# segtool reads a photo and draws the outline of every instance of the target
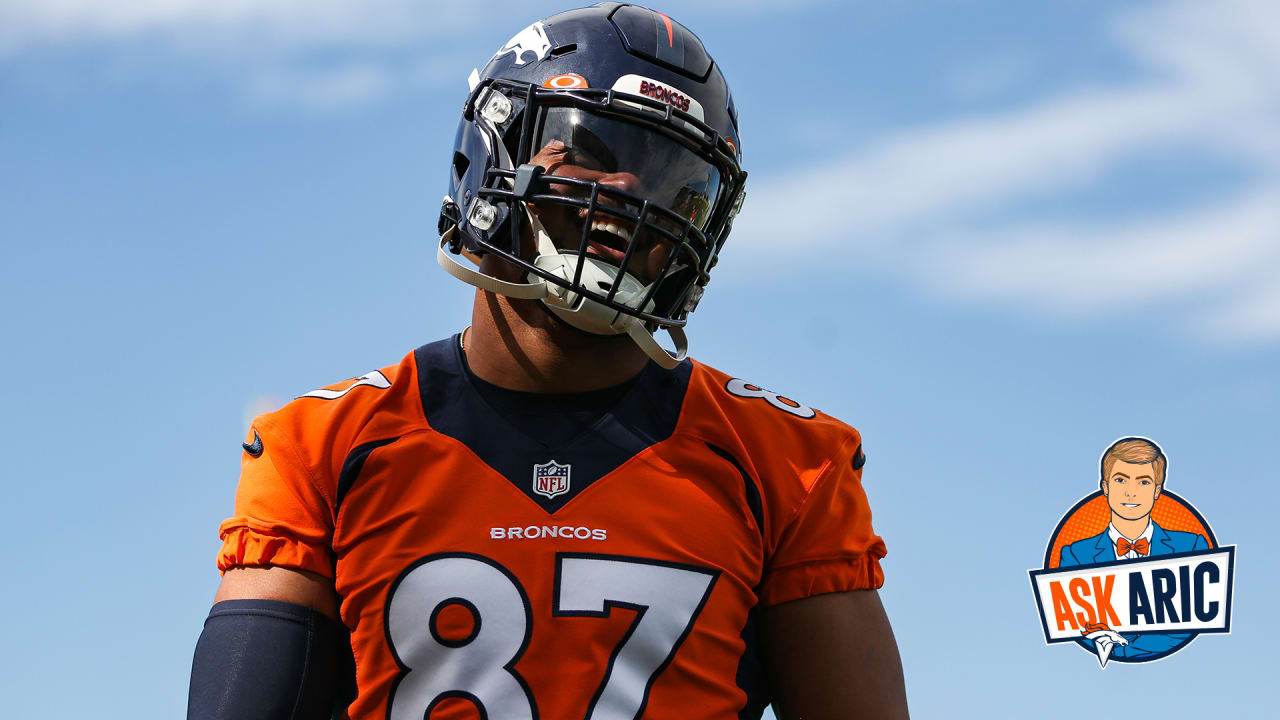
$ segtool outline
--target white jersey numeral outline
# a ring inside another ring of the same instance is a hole
[[[752,384],[737,378],[733,378],[726,385],[726,390],[733,395],[746,398],[762,398],[776,408],[805,419],[816,417],[816,412],[811,408],[779,394]]]
[[[344,396],[356,387],[367,386],[383,389],[391,388],[391,383],[381,371],[375,370],[359,377],[354,383],[342,390],[319,389],[303,394],[299,398],[317,398],[327,400],[334,400]]]

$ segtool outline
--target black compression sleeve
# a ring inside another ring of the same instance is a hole
[[[195,650],[189,695],[187,720],[329,720],[338,706],[344,708],[354,695],[354,667],[346,628],[311,608],[292,603],[267,600],[229,600],[213,605]]]

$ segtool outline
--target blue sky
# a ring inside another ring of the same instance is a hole
[[[915,717],[1068,717],[1136,704],[1153,717],[1261,715],[1280,634],[1266,612],[1280,587],[1266,552],[1280,495],[1273,456],[1280,413],[1280,12],[1274,2],[1225,0],[1214,3],[703,3],[659,7],[700,34],[731,81],[741,116],[749,199],[689,333],[701,360],[844,418],[863,432],[868,456],[865,483],[889,551],[883,595],[899,638]],[[0,8],[0,268],[6,390],[3,436],[7,517],[0,530],[5,582],[0,668],[10,715],[36,717],[173,718],[183,712],[191,651],[216,586],[217,523],[230,512],[246,415],[318,386],[395,362],[413,347],[463,328],[472,294],[433,264],[434,225],[467,72],[528,22],[563,7],[543,3],[292,0],[4,0]],[[1156,664],[1105,668],[1076,648],[1044,646],[1027,577],[1059,516],[1094,486],[1098,454],[1117,436],[1155,437],[1170,455],[1168,487],[1197,505],[1222,541],[1239,545],[1232,635],[1199,637],[1189,648]]]

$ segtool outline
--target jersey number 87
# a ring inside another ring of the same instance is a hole
[[[514,667],[527,648],[531,633],[531,606],[523,588],[511,572],[487,557],[468,553],[440,553],[421,558],[403,572],[390,589],[385,626],[392,653],[402,670],[391,690],[389,720],[422,720],[442,700],[462,697],[476,704],[484,717],[508,720],[534,720],[539,717],[533,692]],[[637,610],[635,620],[622,638],[587,709],[586,720],[633,720],[643,713],[653,682],[669,663],[703,609],[719,572],[699,567],[624,556],[578,553],[556,554],[553,617],[607,618],[614,606]],[[437,627],[438,614],[449,605],[461,605],[473,613],[473,629],[468,637],[453,640],[442,636]]]

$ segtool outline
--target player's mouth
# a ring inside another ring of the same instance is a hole
[[[588,237],[587,250],[589,254],[593,254],[614,264],[620,266],[624,258],[626,250],[631,241],[632,233],[626,225],[612,219],[593,220]]]
[[[1123,506],[1127,508],[1136,508],[1140,506],[1140,504],[1136,503],[1122,503]]]

